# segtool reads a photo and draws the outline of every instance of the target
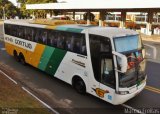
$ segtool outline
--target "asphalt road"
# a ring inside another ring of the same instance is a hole
[[[18,83],[26,87],[30,90],[36,95],[52,107],[54,108],[62,114],[66,113],[79,114],[110,114],[117,114],[117,113],[121,114],[125,113],[125,107],[120,105],[118,106],[114,106],[99,99],[93,96],[87,94],[85,95],[81,95],[76,92],[75,91],[71,86],[63,82],[44,73],[39,70],[28,65],[24,66],[14,60],[13,57],[9,56],[4,49],[4,43],[0,41],[0,63],[4,63],[2,64],[7,68],[6,72],[14,79],[18,81]],[[160,97],[160,93],[155,92],[144,89],[146,90],[143,91],[138,95],[132,99],[125,103],[126,105],[136,109],[139,109],[143,111],[143,107],[145,110],[153,108],[159,108],[159,112],[160,110],[160,103],[159,101]],[[148,76],[147,85],[156,88],[160,89],[160,64],[158,63],[152,62],[148,62],[147,65],[147,72]]]

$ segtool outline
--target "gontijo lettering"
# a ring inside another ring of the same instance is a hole
[[[15,39],[15,44],[23,46],[27,48],[32,49],[32,45],[30,43],[26,43],[26,42]]]

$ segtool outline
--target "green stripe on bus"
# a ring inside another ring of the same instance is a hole
[[[39,62],[38,68],[42,70],[42,71],[46,71],[45,70],[50,59],[55,49],[55,48],[47,46],[46,46],[44,51],[40,60],[40,64]]]
[[[54,29],[59,30],[66,31],[68,29],[65,27],[57,27]]]
[[[49,61],[47,66],[45,70],[46,72],[52,75],[56,75],[55,74],[59,66],[65,55],[67,51],[59,49],[56,48],[53,53],[50,59],[50,61]]]
[[[67,31],[72,32],[81,33],[81,32],[83,29],[72,28],[68,28]]]
[[[74,28],[62,27],[56,27],[56,30],[66,31],[70,32],[81,33],[81,32],[83,29]]]

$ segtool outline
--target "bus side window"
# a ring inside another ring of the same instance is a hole
[[[17,32],[18,26],[14,25],[12,25],[13,32],[13,36],[17,37],[15,36],[17,36]]]
[[[31,28],[31,33],[32,41],[34,41],[35,36],[36,32],[35,34],[35,28]]]
[[[71,33],[66,33],[66,45],[65,49],[69,51],[73,51],[73,47],[72,43],[74,39],[75,38],[73,38]]]
[[[5,34],[10,35],[12,35],[10,33],[11,25],[9,24],[4,24],[4,26]]]
[[[36,29],[36,35],[34,41],[38,43],[42,43],[41,38],[42,40],[41,35],[42,31],[40,29]]]
[[[84,34],[74,33],[74,37],[73,46],[73,52],[80,54],[86,55],[86,49],[85,36]]]
[[[48,30],[48,36],[47,43],[48,45],[53,47],[57,47],[57,39],[56,32],[51,30]]]
[[[60,30],[57,34],[57,47],[62,49],[62,44],[64,37],[65,36],[63,36],[61,31]]]
[[[24,27],[24,37],[22,38],[27,39],[27,27]]]
[[[35,31],[35,38],[34,36],[33,41],[38,43],[39,31],[36,27],[34,31]]]
[[[41,39],[42,44],[47,44],[47,31],[46,30],[42,30],[42,36],[40,37]]]
[[[19,26],[18,33],[18,37],[20,38],[24,38],[24,28],[25,27]]]
[[[25,31],[25,39],[31,41],[32,39],[32,31],[30,27],[24,27],[26,28]]]
[[[82,42],[81,46],[82,44],[81,49],[81,54],[86,55],[87,55],[86,43],[85,38],[85,34],[82,38],[81,44]]]

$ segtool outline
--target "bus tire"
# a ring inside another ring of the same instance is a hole
[[[16,50],[15,49],[13,53],[14,59],[18,62],[20,62],[20,59],[18,55]]]
[[[20,61],[22,65],[26,65],[25,58],[23,54],[21,52],[19,55]]]
[[[84,82],[80,77],[76,76],[75,76],[72,81],[72,84],[76,91],[81,94],[85,94],[86,92],[86,86]]]

